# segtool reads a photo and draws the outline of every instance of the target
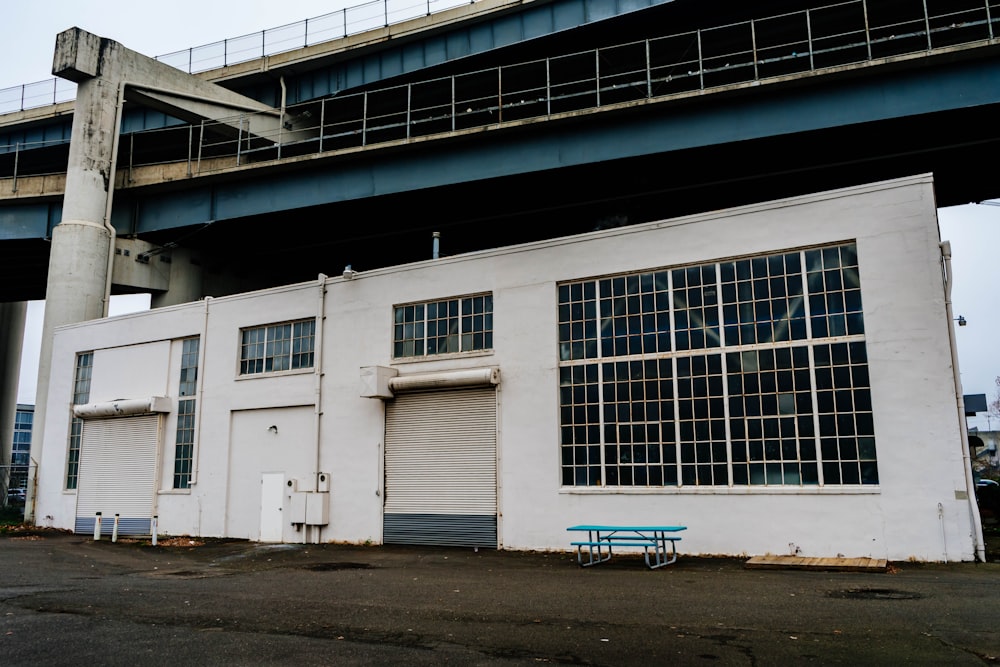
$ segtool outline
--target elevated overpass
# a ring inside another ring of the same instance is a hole
[[[447,253],[664,217],[919,172],[935,172],[941,206],[984,199],[998,194],[986,164],[1000,141],[994,122],[1000,97],[999,7],[985,0],[937,3],[916,0],[766,3],[749,10],[736,3],[653,2],[599,3],[616,8],[594,16],[591,2],[479,3],[335,42],[200,74],[274,106],[286,120],[275,132],[252,132],[253,112],[215,120],[171,118],[136,94],[122,127],[112,221],[119,237],[144,240],[159,262],[187,248],[204,270],[205,292],[216,294],[301,280],[351,264],[360,270],[426,257],[431,231],[442,231]],[[67,149],[63,125],[72,109],[27,110],[0,121],[4,136],[48,135],[29,150],[16,143],[0,156],[0,246],[4,276],[1,301],[43,297],[50,230],[60,220]]]

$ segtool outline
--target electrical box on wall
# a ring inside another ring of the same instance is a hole
[[[329,524],[329,495],[322,493],[312,493],[308,494],[303,494],[306,498],[306,514],[305,521],[306,525],[325,525]]]
[[[301,493],[292,493],[290,497],[288,521],[293,524],[301,524],[306,523],[307,513],[307,497],[311,494]]]
[[[379,366],[369,366],[360,368],[361,376],[361,380],[360,397],[388,399],[393,397],[393,393],[389,388],[389,379],[398,375],[398,371],[394,368]]]
[[[315,476],[317,477],[316,490],[321,493],[326,493],[330,492],[330,473],[320,472]]]

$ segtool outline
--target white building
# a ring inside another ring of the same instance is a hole
[[[89,533],[99,510],[107,533],[115,513],[125,531],[144,532],[157,514],[160,532],[268,541],[472,544],[514,549],[568,549],[567,526],[579,523],[680,524],[688,526],[680,551],[697,554],[789,553],[971,561],[981,540],[964,444],[932,180],[925,176],[373,271],[63,327],[56,332],[43,446],[32,453],[40,463],[37,521]]]

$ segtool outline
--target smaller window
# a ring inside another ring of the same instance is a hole
[[[314,363],[314,355],[315,319],[309,319],[244,329],[241,333],[240,375],[267,373],[307,368],[311,368]]]
[[[195,423],[197,403],[195,396],[197,389],[197,372],[200,343],[200,338],[190,338],[183,341],[178,395],[177,426],[175,444],[175,462],[173,484],[174,489],[190,489],[193,462]]]
[[[480,294],[399,306],[394,308],[393,345],[394,358],[415,357],[493,349],[493,315],[491,294]]]
[[[83,420],[77,417],[71,417],[70,435],[68,446],[65,486],[66,490],[73,490],[77,488],[79,475],[79,459],[83,428]],[[86,404],[89,400],[93,361],[93,352],[78,353],[74,375],[74,384],[73,405]]]

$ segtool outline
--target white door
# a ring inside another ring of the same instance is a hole
[[[259,542],[281,542],[283,525],[284,473],[263,473],[261,480],[261,502]]]

